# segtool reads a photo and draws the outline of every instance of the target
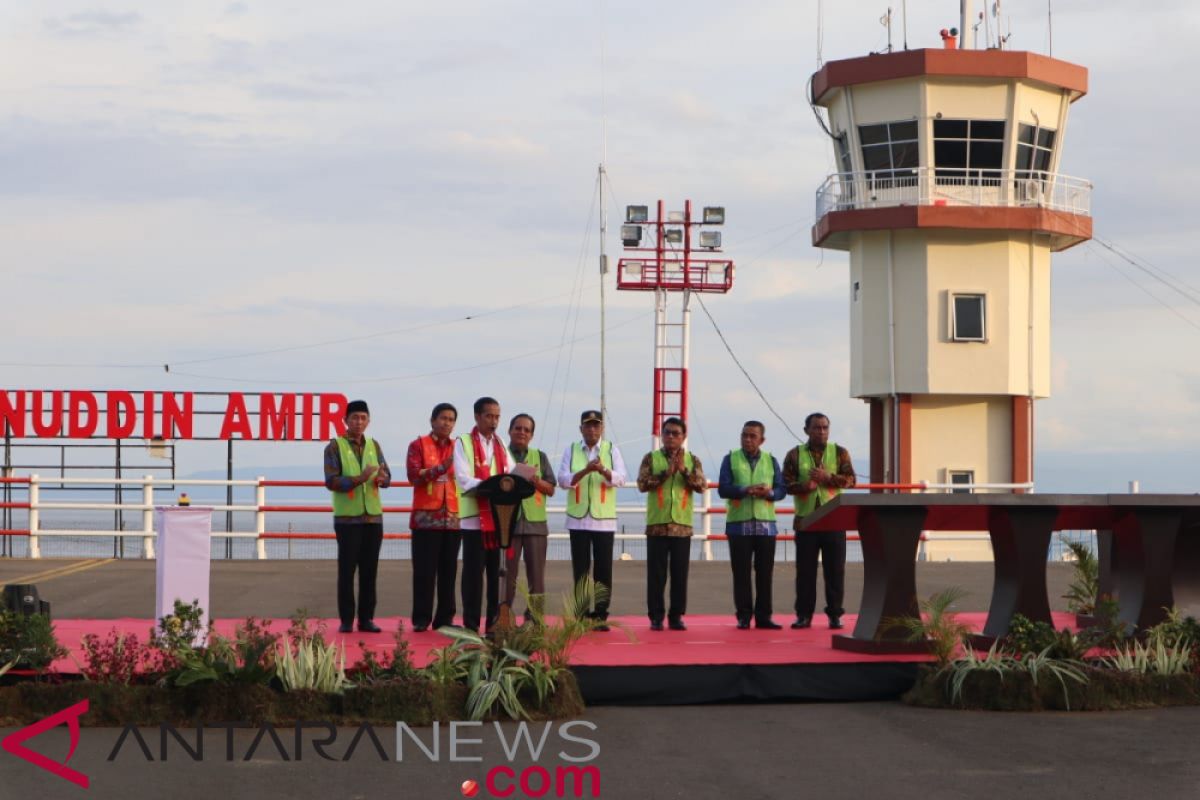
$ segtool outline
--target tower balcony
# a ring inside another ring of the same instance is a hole
[[[1082,178],[1031,170],[925,168],[839,173],[830,175],[817,191],[815,221],[812,233],[813,245],[847,251],[851,232],[931,228],[989,231],[1031,231],[1051,236],[1051,250],[1061,251],[1092,237],[1091,199],[1092,183]]]

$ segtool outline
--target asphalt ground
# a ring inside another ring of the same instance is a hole
[[[600,752],[582,766],[595,766],[601,785],[597,796],[588,784],[582,797],[627,798],[914,798],[1102,796],[1106,798],[1193,797],[1200,791],[1200,760],[1194,755],[1200,708],[1086,714],[961,712],[910,708],[898,703],[799,703],[647,708],[600,707],[589,709],[571,734],[593,740]],[[85,791],[7,752],[0,751],[0,798],[114,797],[230,798],[462,798],[462,781],[477,780],[480,798],[499,796],[534,764],[553,780],[559,767],[573,766],[560,755],[590,755],[590,747],[562,739],[555,724],[537,761],[523,751],[510,759],[493,727],[459,729],[458,761],[451,760],[450,731],[442,727],[437,761],[429,759],[408,739],[399,759],[395,729],[376,727],[383,755],[365,738],[348,754],[355,729],[341,729],[326,751],[334,760],[319,759],[311,742],[327,734],[307,730],[301,737],[301,760],[295,760],[295,729],[277,730],[287,761],[266,736],[250,755],[258,731],[206,729],[204,759],[195,763],[174,743],[163,761],[159,730],[141,731],[153,759],[148,761],[132,737],[114,755],[118,729],[84,729],[69,766],[87,775],[91,786]],[[152,616],[154,563],[137,561],[89,563],[78,560],[0,561],[0,582],[53,569],[66,570],[36,583],[59,617]],[[219,562],[213,562],[212,613],[220,617],[285,616],[302,606],[315,616],[334,617],[333,562]],[[985,563],[918,564],[918,588],[923,596],[950,585],[967,589],[961,610],[987,609],[992,565]],[[732,613],[728,563],[692,563],[690,610],[694,613]],[[411,581],[407,562],[384,562],[380,569],[381,615],[408,614]],[[643,612],[644,563],[616,563],[613,613],[635,614]],[[30,748],[60,762],[69,748],[68,730],[60,726],[27,742]],[[778,567],[774,592],[778,617],[790,616],[793,567]],[[1051,606],[1061,610],[1070,567],[1049,564]],[[571,579],[568,563],[549,563],[549,592],[565,592]],[[862,564],[847,568],[847,609],[854,612],[861,589]],[[554,787],[539,795],[541,771],[528,772],[530,794],[517,789],[507,797],[559,797]],[[432,730],[416,731],[431,748]],[[506,723],[503,736],[511,741],[516,727]]]
[[[43,600],[50,600],[54,617],[105,619],[125,617],[152,618],[154,614],[155,562],[138,560],[72,559],[0,559],[0,583],[35,583]],[[303,608],[313,617],[336,618],[336,563],[330,560],[308,561],[216,561],[212,563],[209,615],[219,618],[261,617],[286,618]],[[921,562],[917,564],[917,591],[922,598],[950,586],[962,587],[968,594],[955,608],[964,611],[987,611],[993,578],[991,562]],[[688,612],[695,614],[733,614],[731,569],[728,562],[692,562],[690,567]],[[379,563],[377,616],[408,616],[411,611],[411,562],[390,560]],[[611,613],[618,615],[645,614],[645,561],[620,561],[615,562]],[[773,586],[774,615],[782,622],[793,618],[795,565],[776,564]],[[548,610],[555,614],[561,607],[561,597],[572,585],[570,562],[552,561],[547,563]],[[1071,579],[1071,565],[1051,562],[1048,566],[1048,586],[1052,610],[1067,610],[1063,596]],[[850,562],[846,568],[845,606],[849,613],[857,613],[862,589],[863,564]],[[818,614],[823,604],[823,585],[818,577]]]

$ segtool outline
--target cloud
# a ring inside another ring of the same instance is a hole
[[[74,14],[64,18],[55,17],[43,20],[43,28],[49,33],[59,36],[88,36],[121,34],[132,30],[140,25],[142,18],[140,14],[133,12],[112,12],[101,10],[93,10]]]
[[[446,138],[452,149],[467,153],[484,155],[490,157],[519,157],[523,158],[535,156],[543,152],[543,147],[524,137],[516,135],[500,136],[479,136],[469,131],[451,131]]]

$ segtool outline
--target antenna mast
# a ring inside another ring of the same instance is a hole
[[[605,423],[609,423],[606,402],[606,310],[605,280],[608,270],[608,259],[606,249],[607,227],[607,210],[605,202],[604,185],[606,180],[607,134],[606,99],[604,78],[605,68],[605,51],[604,20],[602,15],[600,28],[601,38],[601,105],[602,127],[602,155],[598,170],[600,217],[600,261],[599,266],[600,282],[600,410]]]

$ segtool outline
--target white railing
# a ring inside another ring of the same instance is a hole
[[[274,513],[308,513],[331,514],[331,507],[299,503],[276,505],[268,504],[267,491],[269,487],[321,487],[323,483],[316,481],[270,481],[265,478],[237,480],[159,478],[149,475],[139,478],[44,477],[35,474],[27,477],[8,477],[0,480],[27,489],[27,501],[6,504],[11,508],[28,511],[28,528],[18,531],[4,531],[6,535],[27,535],[29,558],[40,558],[42,537],[107,537],[141,538],[142,556],[147,559],[155,558],[154,507],[175,503],[175,487],[255,487],[255,504],[201,504],[216,511],[250,513],[254,515],[254,529],[243,531],[213,531],[213,538],[252,540],[256,542],[256,558],[267,559],[266,542],[271,539],[309,538],[326,534],[268,532],[266,515]],[[104,511],[141,512],[141,527],[134,529],[83,529],[42,527],[42,511]],[[142,488],[140,502],[42,501],[41,489],[45,485],[93,487],[129,486]],[[858,490],[919,491],[1033,491],[1034,483],[994,483],[960,484],[919,482],[911,484],[859,484]],[[716,496],[716,484],[710,483],[696,504],[695,513],[701,517],[696,539],[702,543],[705,560],[713,560],[712,543],[725,537],[712,531],[713,518],[725,513],[724,501]],[[642,514],[646,509],[644,503],[617,505],[618,514]],[[783,528],[794,508],[782,504],[776,507]],[[385,513],[408,513],[410,506],[384,506]],[[566,504],[546,506],[549,514],[566,514]],[[645,538],[643,533],[618,534],[617,539],[638,540]],[[567,539],[567,533],[550,533],[552,539]],[[411,488],[411,484],[398,482],[392,488]],[[407,538],[407,534],[388,534],[388,538]]]
[[[816,220],[831,212],[905,206],[952,206],[1038,208],[1089,216],[1093,183],[1081,178],[1032,170],[970,170],[927,168],[839,173],[830,175],[816,192]]]

